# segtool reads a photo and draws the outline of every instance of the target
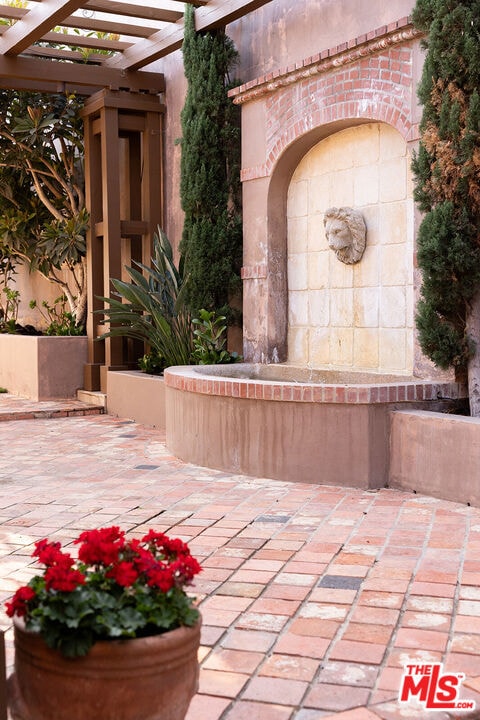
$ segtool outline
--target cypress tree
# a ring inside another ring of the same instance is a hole
[[[422,274],[421,298],[418,304],[416,321],[421,346],[426,355],[442,368],[454,367],[459,375],[468,370],[471,415],[480,415],[480,259],[480,0],[461,2],[454,0],[417,0],[413,13],[414,25],[425,33],[424,45],[426,54],[418,95],[423,107],[420,129],[421,139],[418,152],[413,159],[415,182],[414,197],[424,216],[419,229],[417,251],[418,265]]]
[[[231,86],[230,73],[237,61],[237,53],[232,42],[221,29],[198,34],[195,30],[194,9],[188,4],[185,14],[185,27],[183,47],[184,69],[188,84],[185,103],[181,116],[182,130],[181,181],[180,188],[182,207],[184,211],[184,225],[180,249],[184,257],[186,273],[190,276],[185,300],[194,314],[203,309],[220,312],[231,318],[229,303],[234,296],[240,292],[240,271],[242,256],[242,237],[240,192],[240,133],[239,110],[229,99],[227,93]]]

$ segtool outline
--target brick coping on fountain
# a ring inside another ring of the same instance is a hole
[[[351,404],[377,404],[397,402],[413,402],[449,399],[455,400],[467,397],[465,386],[460,383],[431,381],[412,378],[398,379],[393,382],[375,382],[375,375],[371,374],[368,382],[356,383],[315,383],[260,379],[230,377],[223,375],[227,366],[221,366],[221,375],[212,376],[212,370],[218,369],[218,366],[183,366],[166,369],[165,374],[165,386],[183,391],[206,395],[289,402]],[[235,368],[239,366],[229,366]]]

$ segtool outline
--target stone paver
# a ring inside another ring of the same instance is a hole
[[[480,715],[451,710],[428,712],[414,703],[401,707],[397,699],[404,664],[442,661],[449,671],[466,674],[460,697],[480,701],[480,509],[385,489],[374,492],[346,488],[284,482],[225,473],[184,464],[169,453],[159,431],[105,415],[61,416],[62,402],[49,406],[50,418],[38,414],[38,405],[0,394],[0,410],[10,419],[0,423],[0,598],[1,604],[36,571],[30,555],[35,541],[46,536],[68,545],[83,529],[114,524],[139,535],[151,527],[185,539],[204,567],[194,589],[203,613],[200,689],[191,706],[186,720],[313,720],[336,717],[347,720],[393,720],[408,718],[442,720]],[[11,670],[13,660],[11,628],[2,606],[0,624],[7,632],[7,664]]]

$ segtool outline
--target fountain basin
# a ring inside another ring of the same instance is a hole
[[[388,480],[390,453],[390,412],[401,409],[445,411],[454,409],[466,394],[465,388],[456,382],[434,382],[399,376],[300,368],[289,365],[268,365],[240,363],[235,365],[174,367],[165,370],[166,434],[167,447],[174,455],[188,462],[225,471],[281,480],[367,488],[384,487]]]

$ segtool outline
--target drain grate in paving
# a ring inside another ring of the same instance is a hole
[[[256,517],[254,522],[266,522],[283,523],[287,523],[291,518],[291,516],[285,515],[263,515]]]
[[[335,575],[326,575],[318,582],[318,587],[334,589],[345,589],[358,590],[362,584],[363,578],[358,577]]]
[[[160,466],[156,465],[150,465],[147,464],[143,465],[139,465],[134,467],[134,469],[143,470],[153,470],[158,468]]]

